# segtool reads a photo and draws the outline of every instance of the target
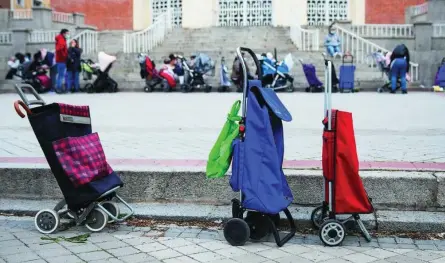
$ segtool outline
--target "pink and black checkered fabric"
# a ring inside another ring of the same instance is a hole
[[[78,106],[65,104],[59,103],[58,104],[60,108],[60,114],[75,116],[82,117],[90,117],[90,115],[89,106]]]
[[[91,134],[79,137],[69,137],[53,142],[53,148],[59,161],[67,175],[75,187],[78,187],[106,176],[112,173],[112,169],[108,164],[98,135],[96,132]]]

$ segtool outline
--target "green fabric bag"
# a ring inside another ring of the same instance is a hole
[[[218,138],[209,155],[206,170],[206,174],[208,178],[219,178],[224,177],[226,173],[230,166],[232,154],[232,143],[235,138],[239,135],[239,121],[241,120],[241,116],[238,116],[241,104],[241,100],[237,100],[233,105],[222,130],[220,133]]]

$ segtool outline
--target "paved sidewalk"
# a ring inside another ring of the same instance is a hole
[[[241,99],[241,94],[212,94],[119,93],[107,94],[44,95],[44,100],[91,106],[93,130],[99,132],[108,158],[119,160],[133,160],[137,159],[154,160],[205,161],[212,146],[217,137],[232,103],[237,99]],[[440,163],[440,167],[445,167],[445,124],[442,120],[444,97],[431,93],[411,93],[406,96],[389,94],[360,93],[356,94],[334,94],[333,101],[334,107],[353,112],[359,158],[362,162],[393,162],[390,166],[404,168],[410,164],[394,162]],[[319,161],[321,157],[321,142],[323,102],[323,94],[308,94],[302,93],[288,94],[284,93],[279,95],[294,117],[293,122],[284,124],[286,141],[285,159],[299,161]],[[2,115],[0,126],[0,157],[16,158],[35,157],[44,157],[27,120],[18,118],[11,104],[20,97],[14,94],[1,94],[0,99],[0,111]],[[22,159],[21,162],[28,163],[30,159]]]
[[[359,263],[373,262],[378,263],[388,262],[419,263],[427,262],[434,263],[445,263],[445,241],[415,240],[404,238],[394,238],[390,237],[374,239],[371,243],[364,242],[362,238],[351,236],[346,239],[343,247],[331,248],[322,246],[317,236],[309,235],[298,235],[280,249],[272,242],[249,243],[242,247],[230,247],[223,238],[220,230],[173,226],[133,227],[122,225],[106,229],[100,233],[93,233],[85,244],[68,243],[64,241],[57,243],[51,241],[41,240],[42,235],[35,231],[32,218],[0,217],[0,262],[13,263],[17,262],[42,263],[46,262],[53,263],[101,262],[116,263],[120,262],[133,263],[144,262],[185,263],[202,262],[225,263],[233,262],[248,263],[273,262],[286,263],[290,262],[303,263],[315,262],[328,263],[352,262]],[[52,235],[54,237],[60,236],[71,237],[85,233],[83,228],[79,227]]]

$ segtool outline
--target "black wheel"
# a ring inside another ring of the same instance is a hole
[[[237,85],[236,92],[241,93],[243,92],[243,88],[238,86]]]
[[[150,93],[148,92],[153,92],[153,87],[148,85],[144,87],[144,92]]]
[[[207,93],[211,92],[212,88],[213,87],[209,85],[205,85],[204,92]]]
[[[94,92],[94,88],[93,84],[89,83],[87,84],[86,84],[84,88],[87,93],[92,93]]]
[[[182,93],[187,93],[189,90],[189,86],[185,84],[181,85],[180,89]]]
[[[309,93],[311,90],[311,88],[310,87],[306,87],[305,90],[305,92]]]
[[[51,209],[43,209],[45,210],[40,210],[36,215],[34,220],[35,226],[40,233],[45,234],[50,234],[55,232],[59,226],[60,220],[59,216],[57,212]]]
[[[339,89],[340,93],[344,93],[344,89],[342,88]]]
[[[163,91],[166,92],[170,92],[171,91],[171,87],[167,84],[169,83],[164,82],[161,86]]]
[[[334,219],[330,219],[323,222],[324,223],[320,226],[319,235],[319,236],[321,240],[326,246],[330,246],[331,247],[340,245],[344,240],[346,236],[346,231],[344,225],[340,222]]]
[[[312,224],[315,229],[319,229],[321,224],[322,224],[324,220],[327,216],[322,214],[323,206],[319,206],[312,211],[311,216],[311,220]]]
[[[232,217],[235,218],[241,218],[242,220],[242,213],[241,202],[237,199],[233,199],[232,202]]]
[[[102,230],[106,225],[108,222],[108,216],[104,211],[99,208],[94,208],[87,216],[85,225],[90,231],[94,232],[98,232]]]
[[[294,92],[295,88],[294,90],[294,87],[292,82],[289,87],[286,88],[286,91],[290,93]]]
[[[226,240],[230,245],[235,246],[243,246],[249,239],[250,233],[250,229],[248,225],[244,220],[237,218],[232,218],[225,224],[223,232],[224,232],[224,236]]]
[[[384,91],[385,90],[381,87],[377,89],[378,94],[379,93],[383,93]]]
[[[249,211],[246,216],[245,221],[249,226],[250,230],[250,238],[254,240],[260,240],[265,237],[270,233],[270,223],[268,219],[268,215],[263,214],[258,212],[251,212]]]
[[[269,215],[269,216],[272,220],[276,228],[278,228],[280,224],[281,219],[280,214],[276,214],[274,215]]]

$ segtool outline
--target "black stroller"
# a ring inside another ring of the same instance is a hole
[[[118,83],[109,76],[109,72],[111,69],[113,64],[116,60],[116,57],[107,54],[103,52],[99,52],[98,57],[99,64],[99,68],[97,71],[97,77],[93,83],[87,83],[84,89],[89,93],[97,93],[108,92],[113,93],[118,91]]]
[[[92,132],[90,111],[88,106],[77,106],[58,103],[46,104],[33,88],[27,84],[18,84],[14,87],[22,99],[14,103],[15,110],[20,117],[24,118],[25,114],[21,111],[20,106],[24,109],[53,174],[65,198],[57,204],[54,209],[42,209],[35,215],[35,225],[38,231],[44,234],[54,233],[58,228],[60,223],[60,217],[71,219],[77,225],[84,224],[91,231],[96,232],[101,231],[108,223],[124,221],[134,214],[133,209],[115,192],[124,185],[120,178],[111,168],[107,162],[98,134]],[[112,199],[116,199],[124,204],[131,212],[121,218],[119,206]],[[35,96],[36,100],[28,100],[23,90],[27,90]],[[38,107],[30,107],[34,105]]]
[[[326,68],[328,66],[328,62],[330,61],[332,65],[332,72],[330,80],[331,80],[332,88],[332,92],[334,93],[338,92],[339,79],[338,78],[336,72],[335,66],[332,60],[331,60],[327,58],[325,53],[322,53],[324,60]]]
[[[250,239],[259,240],[272,233],[278,246],[282,246],[294,236],[296,232],[294,221],[287,207],[293,202],[293,197],[282,168],[284,149],[283,126],[282,121],[291,121],[292,117],[280,100],[273,89],[262,87],[261,80],[248,80],[243,77],[243,93],[242,118],[239,124],[239,136],[233,141],[232,174],[229,182],[234,192],[239,192],[240,199],[232,199],[232,218],[224,225],[224,236],[229,243],[234,246],[242,246]],[[237,51],[237,56],[241,63],[242,76],[248,76],[246,62],[242,55],[242,51],[249,53],[255,61],[259,76],[262,76],[262,68],[254,52],[247,48],[239,47]],[[282,240],[277,230],[280,219],[279,212],[284,212],[289,222],[291,230]]]

